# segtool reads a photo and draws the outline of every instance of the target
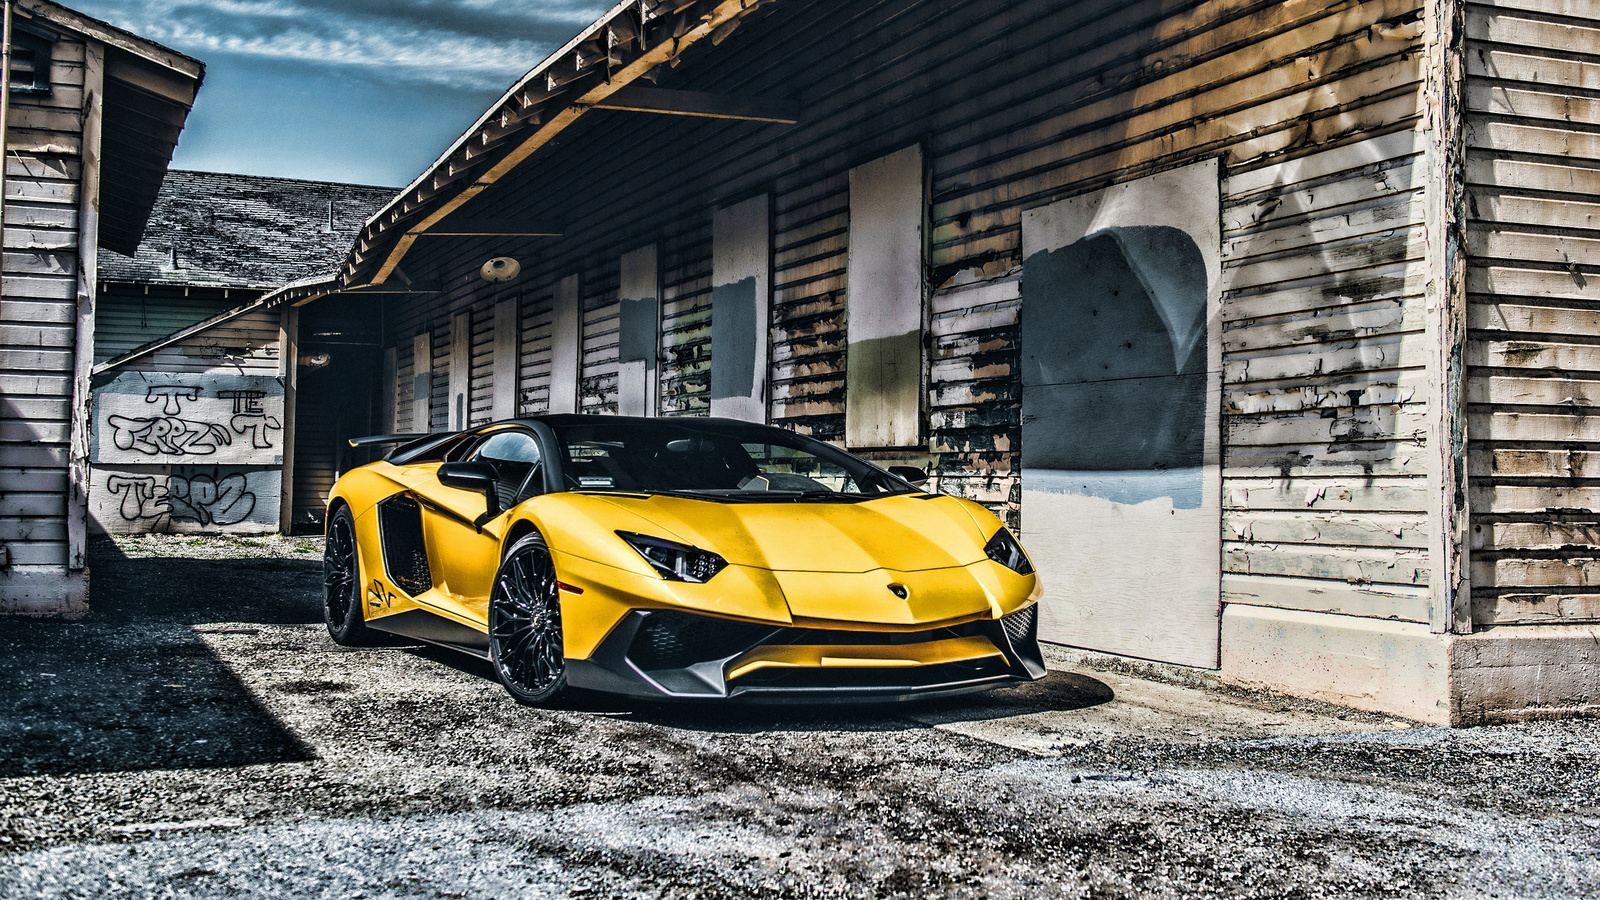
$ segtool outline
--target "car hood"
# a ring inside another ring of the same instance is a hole
[[[969,565],[983,559],[986,538],[960,500],[946,496],[902,495],[859,502],[726,503],[658,496],[606,496],[609,502],[657,526],[657,535],[718,553],[731,563],[777,571],[845,573],[863,573],[881,570],[909,572]]]

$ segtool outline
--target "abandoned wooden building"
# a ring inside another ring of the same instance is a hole
[[[200,62],[46,0],[16,0],[8,6],[13,16],[13,56],[3,91],[8,106],[0,128],[3,181],[4,259],[0,297],[0,612],[61,613],[83,609],[86,591],[86,506],[89,449],[87,412],[100,249],[131,255],[138,245],[172,153],[204,73]]]
[[[133,256],[102,253],[95,324],[89,528],[106,532],[269,532],[292,527],[288,506],[281,503],[286,442],[284,398],[288,372],[281,310],[258,303],[270,288],[331,275],[342,262],[358,229],[396,192],[388,188],[216,173],[173,171],[167,175],[142,241]],[[314,450],[326,452],[337,444],[334,435],[319,433],[314,415],[298,431]],[[325,352],[310,360],[312,372],[329,358]],[[313,401],[308,408],[325,413],[329,404]],[[326,379],[321,372],[308,377],[314,385]],[[332,469],[339,461],[331,456],[322,467]]]
[[[983,501],[1018,528],[1047,585],[1042,636],[1066,645],[1220,672],[1225,679],[1441,723],[1600,710],[1600,429],[1600,226],[1600,8],[1587,0],[1075,0],[643,0],[617,6],[516,83],[437,161],[367,224],[334,282],[290,288],[275,298],[302,320],[374,303],[382,363],[364,401],[373,430],[433,431],[544,411],[741,417],[808,432],[880,461],[928,466],[934,489]],[[294,478],[332,482],[302,460]]]

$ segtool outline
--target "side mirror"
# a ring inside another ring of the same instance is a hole
[[[478,461],[444,462],[437,471],[438,480],[443,486],[485,494],[487,506],[485,514],[475,523],[478,527],[501,512],[496,484],[496,471],[490,463]]]
[[[924,469],[910,466],[889,466],[888,473],[919,487],[926,484],[929,479],[928,473]]]

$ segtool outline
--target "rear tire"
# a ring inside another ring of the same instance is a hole
[[[324,561],[324,618],[330,635],[337,644],[344,646],[371,646],[378,643],[377,635],[365,625],[361,588],[360,550],[355,537],[353,517],[348,507],[341,505],[329,521],[326,535]]]
[[[567,685],[559,588],[552,557],[543,537],[534,532],[518,540],[505,555],[495,579],[488,612],[490,655],[497,678],[518,703],[531,706],[549,706],[562,692]]]

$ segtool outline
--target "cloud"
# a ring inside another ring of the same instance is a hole
[[[205,60],[207,53],[225,53],[288,63],[301,62],[356,71],[371,77],[478,90],[505,88],[611,6],[604,0],[545,0],[534,2],[512,0],[80,0],[72,5],[133,32]]]

